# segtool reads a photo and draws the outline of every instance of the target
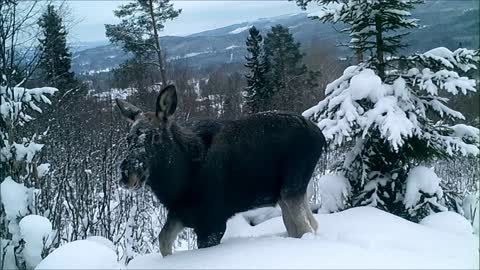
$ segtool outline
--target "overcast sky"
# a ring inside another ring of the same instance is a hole
[[[181,15],[173,21],[167,23],[163,35],[186,35],[206,30],[213,29],[228,25],[266,17],[271,17],[286,14],[303,12],[294,2],[282,1],[200,1],[173,1],[174,7],[183,9]],[[104,24],[119,22],[113,15],[113,10],[123,3],[129,2],[127,1],[67,1],[70,9],[77,23],[70,31],[72,41],[76,42],[81,41],[93,41],[106,40],[105,33]]]

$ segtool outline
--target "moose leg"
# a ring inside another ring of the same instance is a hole
[[[282,211],[282,218],[287,231],[288,236],[296,235],[296,230],[295,223],[294,225],[292,218],[291,220],[292,215],[288,212],[289,210],[286,203],[282,200],[280,200],[279,203],[280,206]]]
[[[223,224],[217,224],[217,225],[207,229],[208,228],[196,228],[195,231],[197,235],[197,244],[198,248],[206,248],[220,244],[222,238],[225,232],[226,228],[226,222],[221,223]]]
[[[173,245],[175,240],[177,236],[184,228],[183,224],[178,219],[174,217],[169,213],[167,217],[167,220],[162,229],[159,235],[160,251],[163,257],[167,256],[172,254],[173,250]]]
[[[314,230],[314,232],[317,232],[318,228],[318,224],[315,218],[312,213],[312,211],[310,207],[309,200],[307,195],[305,195],[304,207],[305,207],[308,217],[311,226]]]
[[[282,215],[286,215],[288,217],[284,217],[285,226],[290,237],[298,238],[302,237],[306,233],[311,233],[315,232],[316,222],[312,224],[313,223],[310,219],[309,214],[310,209],[305,203],[305,194],[304,194],[291,197],[281,198],[280,203],[282,210]]]

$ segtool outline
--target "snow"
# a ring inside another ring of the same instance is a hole
[[[480,138],[480,133],[479,129],[474,127],[463,124],[458,124],[451,127],[452,128],[454,132],[453,136],[460,138],[467,138],[472,140],[476,142],[479,142]]]
[[[47,247],[50,239],[50,235],[52,231],[52,225],[48,219],[44,217],[37,215],[30,215],[23,217],[19,224],[20,230],[22,238],[25,242],[25,247],[23,251],[23,254],[27,264],[27,269],[32,269],[40,263],[42,259],[41,255],[44,247],[44,242]]]
[[[374,208],[360,207],[332,214],[321,214],[315,215],[320,227],[318,235],[306,235],[301,239],[287,238],[281,216],[251,227],[236,216],[236,222],[229,222],[228,230],[220,245],[206,249],[177,252],[163,259],[160,254],[148,254],[135,257],[128,265],[128,269],[152,269],[203,268],[272,269],[339,269],[343,268],[356,269],[438,269],[455,268],[470,269],[479,267],[478,239],[471,235],[458,235],[444,232],[414,223]]]
[[[241,47],[237,45],[232,45],[230,46],[225,48],[225,50],[230,50]]]
[[[10,177],[6,177],[4,181],[0,185],[0,189],[1,201],[4,207],[7,220],[13,220],[19,217],[25,216],[28,212],[27,205],[27,199],[28,189],[22,184],[17,183]]]
[[[41,178],[45,176],[50,170],[50,166],[52,166],[48,163],[42,163],[44,164],[40,164],[37,168],[38,177]]]
[[[342,210],[346,208],[346,202],[350,195],[351,189],[348,179],[341,175],[323,175],[318,181],[320,195],[321,201],[321,207],[319,211],[323,213],[329,213],[336,212]]]
[[[465,71],[472,69],[476,69],[476,65],[470,62],[474,61],[478,61],[480,58],[477,53],[473,50],[462,48],[457,49],[453,52],[447,48],[443,47],[439,47],[428,51],[422,54],[416,55],[422,59],[432,59],[438,62],[447,68],[452,68],[457,67]]]
[[[31,163],[33,158],[36,154],[38,152],[40,152],[43,147],[43,144],[39,144],[32,142],[30,142],[26,144],[19,144],[15,143],[14,142],[13,147],[15,150],[16,155],[16,160],[19,161],[24,160],[28,162],[26,163]]]
[[[473,231],[472,225],[469,222],[469,221],[459,214],[454,212],[447,211],[443,212],[435,213],[426,217],[420,221],[422,225],[445,232],[461,235],[472,235]]]
[[[229,34],[238,34],[245,31],[250,29],[253,26],[251,25],[246,25],[248,26],[240,27],[229,32]]]
[[[104,100],[113,99],[111,100],[120,99],[124,100],[128,97],[132,95],[138,91],[134,88],[130,88],[122,89],[113,88],[109,90],[111,91],[107,91],[94,94],[92,96],[96,97],[102,100]]]
[[[440,186],[441,179],[437,176],[433,170],[423,166],[417,166],[419,167],[412,168],[409,173],[406,182],[406,190],[405,194],[404,203],[406,208],[411,208],[415,206],[420,200],[421,196],[421,192],[428,194],[432,196],[435,195],[439,198],[443,197],[443,192]]]
[[[95,70],[90,70],[86,72],[82,73],[84,74],[86,74],[90,75],[103,73],[110,72],[111,70],[111,68],[108,68],[107,66],[107,68]]]
[[[14,249],[14,245],[11,242],[11,240],[5,239],[0,238],[0,250],[5,251],[5,257],[3,263],[3,269],[17,269],[15,261]],[[1,265],[2,261],[0,261]]]
[[[393,150],[398,151],[408,139],[414,137],[429,143],[431,148],[440,149],[451,156],[458,153],[465,156],[477,156],[480,152],[478,146],[473,142],[478,142],[478,129],[465,125],[448,126],[442,122],[432,125],[425,124],[432,121],[428,112],[433,111],[441,118],[457,119],[464,120],[465,118],[461,113],[452,109],[447,106],[448,99],[439,95],[444,91],[456,95],[460,93],[465,94],[476,91],[476,84],[475,80],[460,76],[457,72],[447,69],[451,67],[459,68],[467,71],[476,68],[474,64],[479,58],[473,50],[461,49],[452,52],[445,48],[437,48],[422,54],[417,54],[407,59],[413,62],[417,62],[419,67],[424,66],[421,70],[416,67],[412,67],[405,73],[394,71],[390,72],[389,76],[393,81],[385,83],[377,76],[373,70],[364,65],[352,66],[345,69],[341,77],[328,84],[325,90],[325,98],[315,106],[305,111],[302,115],[315,121],[332,147],[340,146],[349,141],[368,138],[374,131],[378,131],[381,138],[386,139]],[[429,68],[432,60],[439,61],[440,65],[433,70]],[[447,129],[451,129],[451,134],[444,135]],[[443,60],[450,64],[441,64]]]
[[[252,225],[257,225],[265,221],[274,217],[281,216],[282,214],[280,207],[278,205],[275,207],[264,207],[255,209],[248,211],[247,211],[242,214],[245,220]]]
[[[382,82],[380,78],[376,75],[374,71],[370,69],[364,69],[358,74],[352,77],[351,81],[350,90],[353,100],[360,100],[369,97],[372,102],[376,102],[382,96],[384,91],[382,86]]]
[[[26,88],[17,86],[12,88],[8,88],[5,86],[0,86],[0,115],[5,122],[10,123],[10,122],[15,123],[18,121],[18,125],[22,125],[33,118],[27,114],[27,108],[40,112],[43,111],[33,102],[41,102],[51,104],[50,100],[45,95],[52,95],[58,90],[51,87],[45,87],[28,89]]]
[[[115,252],[108,247],[96,241],[84,240],[77,240],[63,245],[48,255],[35,269],[121,269],[120,265],[117,261],[117,256]]]
[[[189,53],[184,55],[183,58],[188,58],[196,56],[203,54],[209,53],[211,51],[206,51],[202,52],[197,52]]]
[[[480,191],[477,190],[477,192],[470,194],[466,194],[462,204],[463,206],[463,211],[466,218],[472,223],[474,232],[476,235],[480,234],[480,212],[479,214],[480,208]],[[477,180],[477,186],[479,182]]]
[[[453,53],[448,49],[444,47],[439,47],[428,51],[423,54],[426,56],[435,59],[439,61],[443,64],[448,67],[453,68],[453,66],[450,62],[455,62],[455,60],[453,56]]]
[[[381,79],[376,75],[372,69],[365,68],[358,66],[351,66],[346,69],[340,78],[327,85],[325,90],[326,98],[319,102],[317,106],[312,107],[302,114],[306,117],[319,117],[318,126],[322,131],[327,139],[335,145],[340,145],[345,141],[351,140],[352,135],[360,135],[363,139],[372,128],[376,128],[381,132],[381,136],[389,141],[393,149],[396,150],[402,146],[406,138],[411,137],[417,127],[411,118],[405,112],[405,107],[411,109],[399,102],[399,97],[403,100],[408,98],[408,94],[402,92],[400,87],[406,85],[401,80],[397,80],[394,85],[382,84]],[[361,103],[360,100],[365,100],[369,103],[373,103],[374,107],[370,109]],[[401,97],[390,95],[395,93]]]
[[[92,241],[105,246],[110,249],[114,251],[116,250],[115,246],[113,243],[113,242],[106,238],[101,236],[90,236],[85,239],[91,241]]]

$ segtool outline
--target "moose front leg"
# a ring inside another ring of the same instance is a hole
[[[162,229],[159,235],[160,251],[163,257],[167,256],[172,254],[173,250],[173,245],[175,240],[177,236],[184,228],[184,227],[180,220],[174,217],[169,213],[167,217],[167,220]]]
[[[222,238],[225,232],[226,228],[226,222],[224,222],[220,224],[217,224],[217,226],[213,226],[209,228],[196,228],[195,231],[197,235],[197,244],[198,248],[206,248],[220,244]]]

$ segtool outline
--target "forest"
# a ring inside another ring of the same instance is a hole
[[[340,44],[324,40],[315,40],[308,44],[298,43],[290,28],[280,24],[263,28],[252,25],[242,30],[244,52],[240,62],[194,63],[191,57],[171,57],[162,33],[169,23],[184,15],[170,0],[135,0],[122,2],[113,12],[118,22],[105,25],[105,36],[126,55],[125,60],[108,70],[75,72],[72,66],[76,55],[69,43],[69,27],[75,21],[66,1],[42,1],[0,0],[0,269],[105,268],[114,269],[157,268],[430,268],[478,268],[479,200],[479,150],[480,144],[479,75],[480,47],[453,47],[440,43],[425,51],[419,46],[407,51],[407,38],[423,26],[412,14],[429,0],[288,0],[294,10],[306,12],[312,22],[333,26],[348,42]],[[122,118],[115,99],[127,101],[144,111],[153,111],[160,91],[168,85],[175,85],[179,99],[174,122],[186,127],[204,119],[233,120],[268,111],[288,111],[301,115],[321,130],[328,144],[313,173],[308,191],[310,207],[319,224],[319,235],[304,236],[299,243],[285,238],[280,207],[266,207],[240,213],[230,219],[222,243],[206,252],[187,253],[197,249],[196,234],[190,227],[183,230],[175,241],[173,255],[160,262],[158,236],[169,213],[147,186],[135,192],[119,187],[120,163],[127,156],[129,124]],[[292,245],[298,245],[298,254],[305,254],[303,262],[285,260]],[[322,260],[332,255],[338,243],[355,243],[337,248],[344,258],[322,264]],[[373,264],[375,250],[390,249],[398,259],[390,260],[386,252]],[[403,244],[411,249],[412,257],[399,248]],[[258,246],[249,246],[250,239],[259,237]],[[242,255],[242,251],[251,252],[252,262]],[[420,225],[439,229],[424,232]],[[351,223],[363,230],[339,225]],[[432,245],[412,247],[423,241]],[[384,242],[377,235],[389,235]],[[411,239],[407,245],[401,238]]]

